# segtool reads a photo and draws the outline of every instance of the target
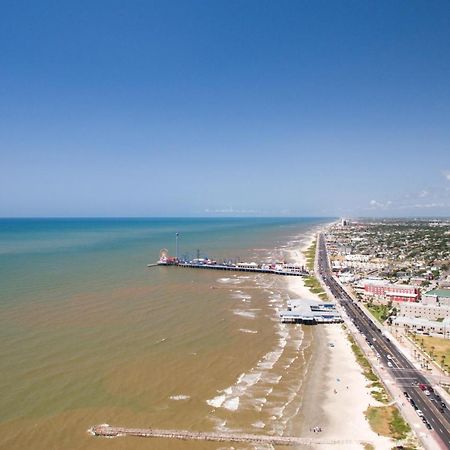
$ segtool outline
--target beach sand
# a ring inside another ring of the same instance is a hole
[[[303,399],[303,407],[298,416],[299,430],[302,436],[320,437],[343,440],[362,440],[372,444],[378,450],[391,449],[394,443],[388,438],[377,435],[370,427],[364,413],[370,405],[375,406],[381,405],[370,394],[369,381],[365,378],[352,350],[345,331],[341,324],[331,324],[314,327],[313,331],[314,347],[314,355],[302,393]],[[292,277],[287,280],[288,284],[288,290],[292,292],[293,296],[301,298],[318,299],[316,295],[311,293],[304,285],[303,279],[299,277]],[[301,248],[291,252],[291,259],[301,264],[305,264],[305,258],[303,253],[311,244],[315,237],[314,233],[306,238]],[[355,449],[364,447],[360,444],[353,444],[347,443],[343,445],[334,445],[329,448]],[[322,431],[317,435],[313,432],[314,427],[321,427]],[[320,449],[327,448],[323,444]]]

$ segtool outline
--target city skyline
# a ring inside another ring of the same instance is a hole
[[[5,3],[0,20],[0,79],[3,99],[0,103],[0,217],[195,216],[301,216],[350,217],[370,216],[449,217],[450,209],[450,12],[447,2],[299,2],[130,2],[56,3],[44,1],[38,4]]]

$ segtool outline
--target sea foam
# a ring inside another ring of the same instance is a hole
[[[257,315],[253,312],[249,311],[235,310],[233,310],[233,312],[234,314],[242,317],[254,319],[256,316]]]
[[[217,408],[221,407],[224,402],[226,398],[226,396],[224,395],[220,395],[206,401],[208,405]]]
[[[188,395],[181,394],[179,395],[175,395],[168,397],[172,400],[178,401],[181,400],[186,400],[190,399],[190,396]]]
[[[232,398],[227,400],[223,403],[223,407],[231,411],[235,411],[239,408],[239,404],[240,402],[239,397],[234,397]]]

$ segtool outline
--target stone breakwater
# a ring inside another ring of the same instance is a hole
[[[224,442],[242,442],[256,444],[267,444],[285,446],[289,446],[304,445],[308,446],[325,445],[343,445],[368,444],[369,442],[365,441],[312,438],[307,438],[284,436],[275,436],[210,432],[198,432],[183,430],[171,430],[116,427],[105,424],[92,427],[88,431],[91,435],[111,438],[113,437],[128,436],[152,438],[164,438],[184,440],[194,440]]]

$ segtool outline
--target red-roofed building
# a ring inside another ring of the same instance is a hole
[[[416,286],[396,284],[392,284],[376,282],[377,283],[366,283],[364,286],[364,290],[365,294],[371,296],[375,296],[386,300],[390,300],[400,302],[408,301],[409,302],[415,302],[419,301],[420,297],[420,289]]]

